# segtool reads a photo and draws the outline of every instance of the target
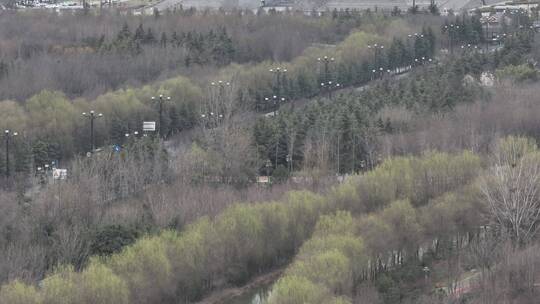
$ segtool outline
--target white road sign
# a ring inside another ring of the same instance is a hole
[[[156,130],[156,122],[152,121],[148,122],[143,122],[143,131],[148,132],[152,132]]]

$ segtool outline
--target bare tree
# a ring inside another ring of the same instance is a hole
[[[524,244],[534,237],[540,227],[538,225],[540,218],[540,155],[536,150],[536,145],[526,138],[511,137],[500,142],[495,155],[495,163],[488,171],[481,181],[481,190],[489,207],[494,225],[503,233],[507,233],[512,240],[518,244]]]

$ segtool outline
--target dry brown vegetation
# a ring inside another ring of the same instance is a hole
[[[74,14],[55,15],[46,12],[28,11],[23,13],[3,12],[0,21],[0,99],[10,99],[23,100],[45,89],[61,91],[71,97],[95,97],[108,91],[127,86],[137,86],[183,74],[204,78],[216,73],[218,68],[231,62],[245,63],[266,61],[290,61],[314,43],[333,44],[343,39],[357,24],[356,20],[345,20],[341,22],[329,18],[315,19],[308,16],[291,14],[258,16],[240,11],[231,13],[169,12],[157,18],[150,16],[125,16],[105,11],[99,16]],[[120,38],[126,25],[131,35],[135,35],[140,24],[145,29],[139,45],[128,43]],[[228,45],[214,44],[212,35],[219,36],[225,30],[227,39],[220,41]],[[161,42],[164,37],[167,41],[165,45]],[[147,37],[150,29],[153,37]]]
[[[540,89],[536,84],[526,85],[499,86],[488,91],[489,99],[481,99],[471,104],[463,104],[456,106],[454,111],[425,116],[416,114],[400,108],[389,110],[386,115],[398,129],[393,134],[381,136],[380,145],[383,155],[389,155],[413,153],[417,154],[427,150],[452,151],[470,150],[477,153],[486,154],[492,151],[495,143],[498,138],[508,135],[521,135],[540,139],[540,122],[537,118],[540,114],[540,105],[538,97],[540,93]]]

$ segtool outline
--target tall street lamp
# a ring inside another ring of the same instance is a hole
[[[454,39],[455,37],[456,32],[458,32],[460,28],[460,26],[456,24],[449,24],[451,25],[446,25],[444,26],[444,30],[448,35],[448,40],[450,49],[450,53],[453,54]]]
[[[221,80],[215,82],[211,82],[210,91],[210,98],[207,105],[208,111],[218,112],[224,115],[228,115],[232,105],[233,100],[232,93],[232,84],[229,82]]]
[[[272,103],[274,111],[273,110],[274,117],[277,116],[277,109],[279,108],[279,104],[281,103],[285,103],[286,99],[285,97],[280,97],[276,95],[274,95],[270,98],[266,97],[264,99],[266,103]]]
[[[288,71],[286,68],[278,67],[274,68],[269,69],[269,72],[275,74],[275,85],[274,94],[278,96],[281,95],[281,91],[282,81]]]
[[[286,161],[288,165],[288,173],[290,174],[292,170],[292,164],[293,166],[292,159],[293,161],[291,154],[287,154],[286,157]]]
[[[485,52],[487,53],[489,49],[489,28],[490,18],[488,17],[481,17],[480,20],[481,24],[485,25],[485,32],[484,36],[485,46]]]
[[[266,173],[266,174],[268,178],[268,183],[270,180],[270,172],[269,172],[272,165],[272,163],[270,159],[267,159],[265,163]]]
[[[84,112],[82,114],[83,116],[88,118],[90,122],[90,145],[91,151],[89,152],[94,152],[95,148],[94,131],[94,121],[95,119],[103,117],[103,115],[102,113],[98,113],[96,114],[94,110],[92,110],[88,113]]]
[[[433,63],[433,59],[424,57],[420,57],[422,58],[415,58],[414,61],[416,66],[421,65],[429,64]]]
[[[131,133],[125,133],[125,137],[126,143],[128,142],[130,137],[134,138],[133,140],[135,141],[137,138],[139,134],[139,132],[137,131],[135,131]]]
[[[200,115],[203,127],[212,129],[218,126],[222,121],[225,115],[212,112],[208,112],[210,113],[204,113]]]
[[[83,116],[88,118],[90,122],[90,142],[91,152],[94,152],[95,148],[94,128],[94,121],[95,119],[103,117],[103,115],[102,113],[98,113],[96,114],[94,110],[92,110],[88,113],[84,112],[82,114]]]
[[[322,89],[327,91],[328,97],[330,99],[332,99],[332,92],[333,90],[337,90],[341,88],[341,84],[332,82],[333,81],[326,81],[328,82],[323,82],[320,84]]]
[[[322,81],[326,82],[330,81],[329,72],[329,64],[335,61],[335,58],[333,57],[324,56],[324,57],[317,58],[318,61],[324,63],[324,80]]]
[[[220,94],[224,91],[225,87],[230,87],[232,83],[228,82],[221,80],[220,80],[216,82],[211,82],[211,86],[214,87],[219,87],[220,93]]]
[[[171,99],[171,97],[164,97],[163,94],[160,94],[157,98],[153,96],[151,97],[152,101],[156,101],[157,99],[159,106],[159,130],[159,134],[160,138],[163,138],[163,103],[166,101],[170,101]]]
[[[16,132],[11,132],[11,131],[6,129],[4,132],[5,146],[6,152],[6,156],[5,160],[6,164],[6,169],[5,174],[8,179],[10,175],[9,156],[9,151],[10,139],[18,135],[18,133]]]
[[[376,43],[372,45],[368,45],[368,49],[373,50],[374,52],[374,64],[375,66],[379,66],[379,62],[380,54],[384,49],[384,45],[380,45]]]

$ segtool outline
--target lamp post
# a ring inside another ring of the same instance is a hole
[[[275,74],[275,85],[274,94],[278,96],[282,95],[281,94],[282,79],[288,71],[286,68],[278,67],[275,68],[268,69],[270,70],[268,71],[274,74]]]
[[[270,159],[267,159],[265,163],[266,174],[268,178],[268,181],[270,181],[270,175],[269,171],[271,166],[272,166],[272,163]]]
[[[333,57],[324,56],[316,59],[318,60],[318,61],[323,63],[324,65],[324,80],[322,81],[326,82],[330,81],[329,70],[329,64],[335,61],[335,58]]]
[[[7,130],[7,128],[4,132],[4,136],[6,153],[5,161],[6,163],[6,170],[5,172],[6,178],[9,178],[10,174],[9,157],[9,148],[10,142],[12,138],[18,135],[18,133],[16,132],[11,132],[11,130]]]
[[[279,108],[279,104],[282,103],[283,103],[287,100],[286,99],[285,97],[280,97],[276,95],[274,95],[270,98],[266,97],[264,100],[268,103],[272,103],[274,111],[273,110],[274,116],[274,117],[277,116],[277,109]]]
[[[521,25],[521,20],[522,10],[520,9],[518,10],[512,10],[510,13],[510,14],[515,16],[513,22],[514,27],[519,28]],[[515,21],[517,21],[517,24],[515,24]]]
[[[92,110],[88,113],[84,112],[82,114],[83,116],[88,118],[90,122],[90,145],[91,151],[89,152],[94,152],[95,148],[94,133],[94,121],[95,119],[103,117],[103,114],[101,113],[96,114],[94,110]]]
[[[407,43],[406,48],[408,53],[406,59],[405,57],[405,62],[409,63],[409,62],[413,60],[414,56],[414,46],[413,37],[416,37],[412,34],[408,34],[407,37]]]
[[[430,268],[426,266],[421,270],[424,272],[425,285],[426,284],[428,283],[428,277],[430,270]]]
[[[159,105],[159,134],[160,138],[163,138],[163,103],[166,101],[170,101],[171,99],[171,97],[164,97],[163,94],[160,94],[157,98],[153,96],[151,97],[152,101],[153,101],[157,100]]]
[[[480,20],[481,24],[485,25],[485,32],[484,36],[485,48],[485,52],[487,53],[489,49],[489,17],[482,17]]]
[[[200,115],[201,119],[203,122],[203,126],[212,129],[218,125],[220,121],[225,117],[223,116],[225,115],[212,112],[208,112],[210,113],[204,113]]]
[[[291,154],[287,154],[286,157],[286,161],[288,165],[288,173],[290,174],[292,170],[292,165],[293,165],[292,161],[292,157]]]
[[[476,46],[470,45],[472,44],[468,44],[466,45],[462,45],[461,47],[462,53],[470,53],[473,49],[476,50],[479,48]]]
[[[453,48],[455,31],[457,31],[461,28],[460,27],[459,25],[451,24],[449,25],[445,25],[444,28],[445,32],[447,32],[448,36],[450,51],[451,54],[453,54]]]
[[[433,59],[431,58],[422,57],[420,58],[416,58],[414,59],[415,65],[423,65],[433,63]]]
[[[36,177],[39,177],[39,183],[43,185],[44,183],[45,185],[45,178],[46,172],[44,172],[43,167],[39,166],[36,169]]]
[[[212,112],[217,113],[221,113],[225,116],[231,114],[227,111],[231,111],[230,110],[232,99],[232,85],[229,81],[218,80],[210,83],[210,97],[206,106],[207,106],[208,114]],[[229,100],[225,99],[226,95],[228,96]]]
[[[322,89],[325,90],[327,90],[329,100],[330,99],[332,99],[332,91],[335,89],[339,89],[341,88],[341,84],[337,83],[334,84],[332,81],[326,81],[328,82],[323,82],[320,84]]]
[[[379,66],[379,52],[382,52],[384,49],[384,45],[380,45],[376,43],[372,45],[368,45],[368,49],[373,50],[374,52],[374,64],[375,66]]]
[[[226,87],[230,87],[232,83],[221,80],[216,81],[218,82],[211,82],[211,87],[217,87],[219,88],[219,92],[220,98],[223,97],[221,96],[225,88]]]
[[[134,140],[136,140],[139,134],[139,132],[137,131],[135,131],[131,133],[125,133],[125,138],[127,143],[128,142],[130,137],[134,138]]]
[[[418,47],[424,42],[422,42],[425,37],[425,35],[420,33],[414,33],[413,53],[413,57],[427,56],[427,52],[426,51],[423,47]]]

